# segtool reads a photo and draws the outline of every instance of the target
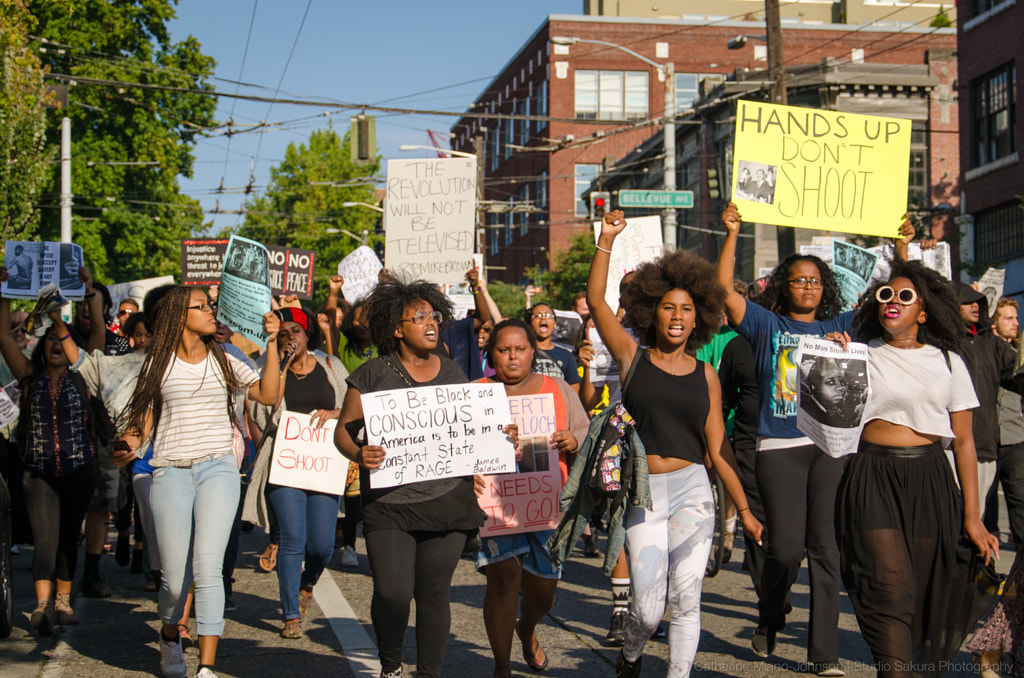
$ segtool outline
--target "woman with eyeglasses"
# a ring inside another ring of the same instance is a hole
[[[845,333],[852,327],[853,311],[842,312],[843,300],[831,268],[816,256],[792,254],[776,266],[756,304],[745,299],[733,287],[735,255],[741,220],[737,207],[731,202],[722,216],[727,233],[718,263],[718,281],[726,291],[725,307],[728,321],[752,346],[756,363],[759,407],[756,477],[766,516],[766,561],[763,569],[758,624],[751,643],[756,654],[765,658],[775,651],[777,633],[785,627],[790,592],[806,552],[811,585],[808,661],[820,676],[844,676],[838,662],[838,630],[840,575],[834,523],[835,497],[847,459],[831,457],[815,445],[797,429],[797,366],[792,356],[802,336],[821,337],[831,332]]]
[[[960,539],[963,534],[987,563],[993,551],[998,556],[998,540],[986,531],[979,516],[977,470],[971,412],[978,404],[971,378],[960,354],[963,332],[956,295],[951,283],[918,262],[896,262],[889,281],[877,287],[858,311],[853,325],[859,338],[868,342],[872,397],[866,409],[858,453],[851,457],[838,493],[837,522],[843,579],[863,635],[874,655],[878,676],[943,675],[966,634],[960,612],[968,581],[968,554]],[[957,480],[943,450],[952,445]],[[833,332],[827,337],[844,344],[850,336]]]
[[[451,580],[470,533],[486,521],[476,499],[472,477],[434,479],[386,488],[372,488],[368,472],[380,467],[389,452],[384,447],[366,444],[361,395],[380,391],[467,382],[466,375],[455,361],[437,354],[442,328],[453,320],[452,304],[436,285],[422,280],[406,282],[392,278],[378,284],[367,300],[367,321],[372,341],[380,356],[367,361],[350,375],[334,444],[346,457],[360,465],[365,542],[374,584],[370,616],[376,633],[382,678],[399,678],[403,675],[402,658],[411,600],[416,599],[417,677],[439,678],[451,623],[449,595]]]
[[[277,401],[281,379],[277,347],[279,320],[271,311],[263,316],[264,331],[268,334],[267,363],[262,375],[226,353],[215,339],[217,325],[205,293],[193,287],[177,286],[167,292],[156,307],[153,342],[146,355],[131,399],[120,419],[121,443],[115,445],[115,464],[140,455],[143,442],[153,440],[151,502],[156,538],[161,547],[162,577],[158,608],[162,623],[160,638],[161,670],[166,677],[185,677],[187,672],[178,626],[191,584],[194,580],[199,652],[198,678],[216,678],[213,669],[219,638],[223,631],[225,594],[222,575],[224,554],[238,505],[241,481],[233,449],[234,395],[245,392],[250,399],[267,406]]]

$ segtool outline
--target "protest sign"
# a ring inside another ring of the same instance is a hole
[[[165,276],[107,285],[112,301],[112,308],[117,309],[120,303],[126,299],[132,299],[136,301],[141,309],[145,295],[151,290],[163,285],[174,284],[174,276]]]
[[[275,438],[269,478],[271,484],[337,495],[344,493],[349,461],[338,452],[333,441],[337,419],[327,419],[322,427],[316,427],[310,424],[310,414],[299,413],[285,410],[281,413],[277,434]]]
[[[657,216],[647,216],[627,219],[627,224],[624,230],[616,236],[609,259],[609,271],[605,296],[606,301],[612,309],[619,309],[619,284],[626,273],[634,270],[647,261],[652,261],[663,254],[664,250],[661,226],[661,218]],[[593,222],[595,242],[599,240],[602,221]]]
[[[345,299],[353,303],[369,295],[377,285],[379,273],[383,267],[375,252],[369,247],[364,245],[357,248],[343,259],[338,265],[337,272],[344,277],[342,291]]]
[[[312,299],[315,258],[315,251],[274,245],[265,245],[268,259],[270,285],[273,295],[295,294],[301,299]],[[189,285],[209,286],[219,284],[225,254],[228,248],[229,239],[193,239],[181,241],[181,256],[182,284]]]
[[[596,384],[610,382],[618,382],[620,378],[618,371],[618,367],[606,345],[595,327],[590,327],[588,331],[588,338],[591,342],[595,354],[590,363],[590,372],[591,382]]]
[[[908,248],[908,261],[921,261],[924,266],[939,273],[947,279],[952,279],[952,274],[949,243],[945,242],[936,243],[934,247],[924,251],[919,243],[913,241]],[[891,273],[891,263],[893,256],[893,248],[891,243],[870,248],[869,251],[878,255],[877,265],[871,280],[871,284],[888,280]]]
[[[476,296],[471,294],[457,293],[453,294],[449,293],[447,298],[451,301],[453,308],[453,312],[455,320],[460,320],[468,317],[469,313],[474,310],[476,305],[475,300]]]
[[[79,277],[79,269],[85,264],[82,249],[78,244],[56,242],[6,241],[4,264],[8,270],[9,280],[0,285],[0,294],[6,298],[36,299],[40,290],[48,284],[53,284],[59,288],[61,296],[67,299],[78,300],[84,298],[85,288]]]
[[[837,240],[832,240],[833,249],[831,266],[842,295],[846,309],[851,309],[855,307],[861,295],[867,288],[877,265],[878,255],[870,251],[852,244]]]
[[[267,344],[268,336],[263,329],[263,316],[271,310],[271,291],[269,285],[269,261],[265,247],[259,243],[239,236],[232,235],[224,257],[223,269],[221,274],[217,308],[217,319],[229,327],[262,347]]]
[[[907,195],[911,120],[900,119],[739,100],[737,110],[732,193],[745,221],[889,237],[896,237],[907,208]]]
[[[996,304],[1003,293],[1005,278],[1005,269],[988,268],[978,281],[977,287],[980,292],[985,295],[988,305],[988,314],[990,318],[994,318],[996,309]]]
[[[849,343],[845,349],[834,342],[803,335],[798,347],[797,390],[798,394],[797,417],[797,428],[807,436],[821,449],[834,458],[856,452],[863,424],[862,418],[870,393],[868,369],[868,350],[865,344]]]
[[[477,170],[475,158],[437,158],[439,159],[388,160],[384,223],[386,238],[385,265],[392,272],[442,284],[459,282],[473,265]]]
[[[19,416],[19,409],[18,402],[21,394],[16,381],[3,387],[0,391],[0,427],[4,427],[15,422]]]
[[[562,514],[558,511],[558,500],[562,485],[557,447],[550,444],[550,437],[557,429],[554,399],[552,393],[508,397],[511,421],[518,426],[522,456],[516,473],[484,476],[485,488],[478,501],[488,520],[481,529],[481,536],[519,533],[550,529],[557,526]]]
[[[368,444],[382,446],[387,453],[380,468],[370,471],[371,488],[382,488],[447,477],[511,472],[515,469],[514,449],[510,438],[500,430],[511,422],[508,401],[502,384],[471,383],[467,384],[419,387],[361,394]]]
[[[573,311],[554,310],[555,318],[555,327],[552,332],[551,339],[558,346],[570,352],[574,352],[575,348],[575,342],[582,324],[582,319],[580,315]]]

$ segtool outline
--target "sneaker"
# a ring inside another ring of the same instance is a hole
[[[342,550],[341,559],[341,565],[345,567],[356,567],[360,564],[354,547],[350,546],[344,546]]]
[[[105,584],[101,573],[95,572],[84,576],[80,582],[79,587],[79,593],[87,597],[94,598],[104,598],[112,596],[111,591]]]
[[[846,675],[838,662],[830,662],[828,663],[816,663],[813,665],[813,669],[817,676],[824,678],[842,678]]]
[[[404,671],[402,667],[401,667],[389,672],[385,672],[383,668],[381,669],[380,678],[404,678]]]
[[[54,604],[52,600],[38,600],[37,606],[30,617],[30,625],[35,628],[40,636],[51,636],[53,632]]]
[[[162,674],[167,678],[186,678],[187,674],[187,669],[183,650],[180,639],[172,641],[170,641],[163,637],[163,632],[161,632],[160,639],[160,647],[161,659],[160,666]]]
[[[761,657],[768,657],[774,652],[776,645],[776,631],[768,628],[767,626],[759,625],[755,630],[752,640],[752,647],[755,653]]]
[[[641,675],[642,659],[642,655],[633,662],[627,661],[621,651],[620,652],[616,665],[616,678],[637,678]]]
[[[66,593],[57,593],[54,607],[57,623],[63,626],[78,625],[79,619],[72,609],[70,602],[70,594]]]
[[[627,609],[616,609],[613,613],[610,623],[609,629],[605,639],[606,644],[610,646],[621,646],[624,641],[624,624],[627,613]]]
[[[232,613],[237,611],[237,605],[233,601],[231,596],[225,595],[224,612],[227,613]]]
[[[202,667],[197,671],[195,678],[217,678],[216,674],[210,669],[206,667]]]

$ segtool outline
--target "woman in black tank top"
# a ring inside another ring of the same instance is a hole
[[[623,395],[623,403],[636,422],[636,429],[646,451],[652,502],[651,510],[630,505],[626,518],[626,548],[630,563],[632,599],[625,623],[625,639],[616,669],[619,676],[639,676],[643,646],[661,621],[671,589],[670,678],[684,678],[690,674],[700,632],[700,589],[711,545],[714,505],[703,461],[707,455],[738,507],[746,531],[760,539],[761,525],[751,514],[738,477],[734,458],[726,440],[721,407],[721,389],[715,369],[693,357],[697,348],[708,342],[720,323],[725,293],[717,284],[714,266],[680,250],[640,267],[623,293],[626,331],[605,300],[610,255],[617,235],[627,227],[622,211],[605,214],[588,282],[587,301],[598,331],[617,362],[621,374],[627,374],[634,360],[640,361]],[[651,348],[642,349],[636,338]]]

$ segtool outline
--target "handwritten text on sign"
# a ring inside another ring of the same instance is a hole
[[[477,501],[487,515],[487,521],[480,531],[483,536],[528,532],[556,528],[562,515],[558,510],[558,500],[561,489],[561,477],[557,449],[549,444],[550,437],[557,429],[553,394],[539,394],[527,396],[508,397],[512,420],[518,427],[523,454],[518,473],[501,475],[485,476],[486,488]]]
[[[370,473],[371,488],[381,488],[447,477],[510,472],[515,469],[515,453],[511,442],[501,428],[512,422],[503,384],[472,384],[432,386],[368,393],[361,396],[368,444],[381,446],[387,451],[382,466]]]
[[[624,230],[618,234],[612,247],[609,264],[609,270],[605,298],[611,309],[619,308],[619,283],[625,274],[638,268],[641,264],[655,259],[664,253],[660,216],[646,216],[627,219],[627,224]],[[595,242],[600,238],[601,222],[593,222]]]
[[[911,120],[776,105],[740,100],[737,107],[735,149],[733,164],[732,193],[745,221],[889,237],[895,237],[906,210]]]
[[[473,265],[477,167],[475,158],[452,158],[448,159],[389,160],[384,216],[386,237],[385,264],[389,270],[441,284],[460,282],[465,274]]]
[[[344,491],[349,463],[336,449],[333,440],[337,420],[328,418],[323,427],[311,426],[309,414],[285,411],[281,415],[277,434],[274,444],[269,481],[272,484],[331,494],[340,494]]]

